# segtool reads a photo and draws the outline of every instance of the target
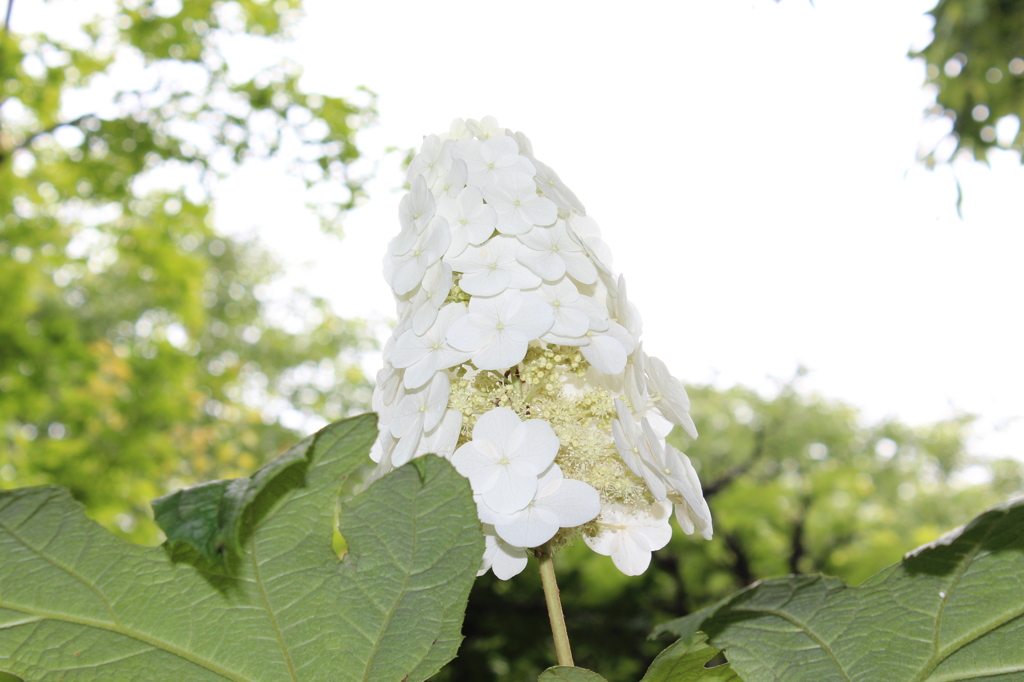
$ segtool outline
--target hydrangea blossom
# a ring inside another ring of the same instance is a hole
[[[416,457],[432,454],[446,458],[470,481],[487,542],[480,573],[490,570],[503,581],[522,571],[533,548],[556,548],[579,538],[629,576],[645,572],[653,552],[669,543],[673,515],[682,531],[712,538],[711,518],[693,462],[664,439],[675,424],[696,438],[687,392],[659,358],[646,356],[640,341],[642,323],[636,307],[628,300],[625,279],[612,271],[611,253],[581,202],[552,169],[536,159],[527,136],[500,127],[491,116],[478,121],[457,119],[447,133],[426,137],[407,174],[410,190],[400,203],[398,235],[390,242],[383,271],[397,298],[399,321],[385,348],[372,403],[380,418],[380,435],[372,453],[378,477]]]

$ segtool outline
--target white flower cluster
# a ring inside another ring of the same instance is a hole
[[[595,222],[555,172],[536,159],[526,136],[499,127],[491,116],[481,120],[456,120],[447,134],[428,136],[407,171],[410,190],[400,203],[401,232],[390,242],[383,269],[398,301],[398,323],[386,347],[372,402],[382,430],[373,452],[377,477],[428,452],[447,458],[471,482],[487,541],[483,567],[504,580],[524,570],[531,547],[556,547],[581,536],[594,551],[609,556],[625,574],[640,575],[649,565],[651,552],[668,544],[672,509],[682,530],[711,538],[711,517],[690,459],[664,440],[675,423],[696,437],[685,390],[659,359],[645,355],[640,342],[641,320],[635,307],[627,301],[624,279],[612,274],[610,255]]]

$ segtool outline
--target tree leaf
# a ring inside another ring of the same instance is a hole
[[[118,680],[187,680],[191,682],[424,680],[456,654],[463,609],[484,547],[469,485],[443,458],[425,457],[423,479],[413,466],[402,467],[376,482],[342,509],[342,529],[350,549],[340,564],[331,547],[334,505],[341,481],[364,461],[376,431],[372,414],[333,424],[298,446],[303,458],[285,467],[272,465],[260,490],[242,510],[240,553],[222,566],[208,561],[196,548],[181,542],[151,549],[125,543],[87,519],[66,491],[51,486],[0,492],[0,668],[32,682],[82,682]],[[192,537],[202,546],[209,536],[211,504],[195,505],[204,522],[193,526]],[[187,524],[186,505],[178,505],[179,520]],[[189,493],[178,500],[201,499]]]
[[[261,492],[280,475],[292,467],[305,465],[313,440],[307,439],[267,464],[250,478],[217,481],[179,490],[152,501],[155,520],[171,543],[183,542],[195,548],[210,562],[224,564],[225,550],[230,549],[237,553],[241,552],[241,527],[245,511]]]
[[[537,682],[607,682],[604,677],[592,671],[582,668],[566,666],[554,666],[543,671]]]
[[[740,677],[734,672],[729,664],[722,665],[711,668],[705,668],[706,664],[721,651],[706,644],[706,637],[699,633],[694,639],[692,644],[682,640],[675,642],[656,657],[641,682],[741,682]]]
[[[702,611],[662,625],[653,633],[669,632],[679,635],[684,647],[692,641],[697,630],[705,631],[711,644],[725,650],[733,668],[747,682],[775,681],[880,680],[903,682],[981,680],[1007,682],[1024,680],[1024,497],[990,509],[965,526],[907,555],[902,562],[886,569],[859,587],[849,587],[839,579],[819,576],[796,576],[767,580],[743,590]]]

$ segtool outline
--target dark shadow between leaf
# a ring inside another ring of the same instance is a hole
[[[725,655],[724,651],[721,651],[703,665],[705,669],[711,669],[727,665],[729,662]]]
[[[224,565],[218,565],[211,562],[193,548],[183,543],[177,543],[171,546],[168,542],[161,546],[171,562],[177,565],[182,564],[189,565],[199,573],[209,585],[225,596],[241,591],[241,583],[235,576],[238,572],[241,558],[230,552],[224,552]]]

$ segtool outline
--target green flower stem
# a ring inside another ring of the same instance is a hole
[[[540,573],[554,641],[558,664],[562,666],[574,666],[571,650],[560,600],[552,554],[550,547],[546,544],[536,550],[535,554],[539,561]]]

